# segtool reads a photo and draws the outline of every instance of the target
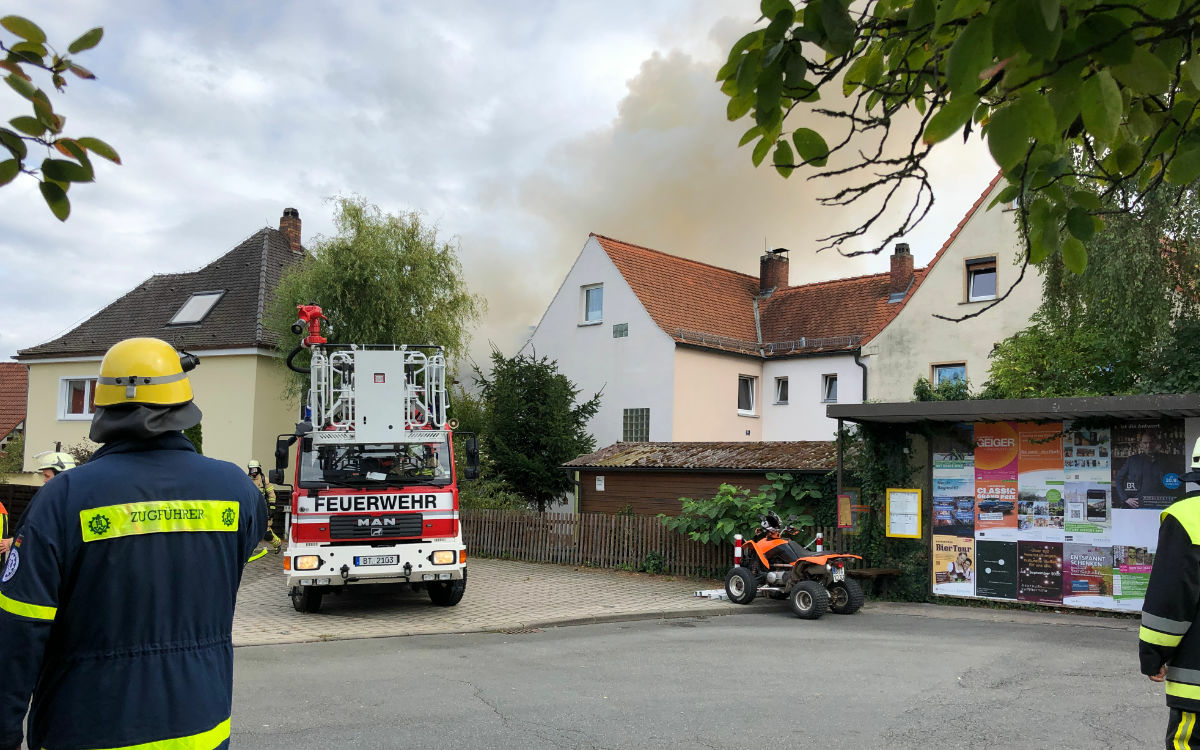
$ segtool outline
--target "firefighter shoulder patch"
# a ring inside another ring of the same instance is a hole
[[[7,582],[14,576],[18,568],[20,556],[19,551],[14,547],[10,552],[2,576],[0,576],[0,582]]]

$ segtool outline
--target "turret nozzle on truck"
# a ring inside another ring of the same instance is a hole
[[[455,421],[447,418],[446,364],[443,348],[434,345],[364,346],[327,343],[320,330],[321,307],[298,304],[299,319],[292,329],[305,337],[287,359],[289,368],[310,375],[306,418],[292,434],[279,436],[271,481],[280,484],[293,457],[291,502],[286,521],[288,543],[284,559],[285,576],[294,607],[301,612],[318,612],[325,593],[340,593],[350,586],[386,585],[426,589],[434,605],[457,605],[465,591],[467,566],[459,515],[458,482],[478,476],[478,451],[475,436],[464,434],[466,466],[456,467],[453,446]],[[305,348],[312,354],[307,369],[293,362]]]

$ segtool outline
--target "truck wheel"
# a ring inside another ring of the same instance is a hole
[[[319,611],[321,607],[323,592],[316,590],[312,587],[293,587],[291,591],[291,598],[295,611],[303,613],[315,613]]]
[[[802,619],[820,619],[829,607],[829,592],[819,582],[808,580],[797,582],[791,594],[791,604],[793,612]]]
[[[752,573],[744,567],[734,566],[726,576],[725,588],[729,601],[736,604],[750,604],[755,598],[757,591],[757,583]]]
[[[425,585],[433,605],[446,607],[453,606],[460,602],[465,592],[466,580],[466,571],[464,570],[462,579],[447,581],[430,582]]]
[[[863,605],[865,598],[861,587],[856,580],[849,579],[832,583],[828,588],[830,599],[830,608],[834,613],[847,615],[856,613]]]

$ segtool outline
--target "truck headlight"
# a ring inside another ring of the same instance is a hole
[[[316,555],[300,555],[293,558],[294,570],[317,570],[320,566],[320,558]]]
[[[457,554],[452,550],[435,550],[432,555],[431,562],[435,565],[444,565],[453,564],[456,562]]]

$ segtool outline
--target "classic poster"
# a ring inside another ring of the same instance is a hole
[[[975,566],[976,572],[976,596],[999,599],[1016,600],[1018,592],[1017,565],[1017,542],[1010,542],[977,540],[975,544],[976,554]]]
[[[1113,567],[1112,547],[1100,547],[1083,544],[1066,543],[1063,547],[1063,603],[1089,607],[1112,607]]]
[[[976,516],[975,530],[977,539],[987,539],[1016,541],[1018,529],[1017,512],[1018,486],[1016,481],[977,480],[975,484]]]
[[[1063,541],[1064,514],[1065,506],[1063,495],[1065,477],[1063,463],[1063,427],[1061,423],[1019,423],[1017,427],[1018,441],[1018,498],[1017,519],[1019,539],[1038,541]]]
[[[976,573],[974,561],[975,553],[974,548],[975,542],[972,538],[935,535],[933,539],[933,593],[943,595],[974,596],[975,592],[974,582]]]
[[[1114,508],[1162,510],[1184,495],[1184,485],[1180,478],[1184,465],[1184,425],[1182,420],[1150,420],[1118,424],[1112,431],[1112,472],[1113,492],[1112,503]]]
[[[1056,542],[1042,542],[1020,541],[1017,546],[1018,550],[1018,599],[1022,601],[1057,604],[1062,602],[1063,594],[1063,544]]]

